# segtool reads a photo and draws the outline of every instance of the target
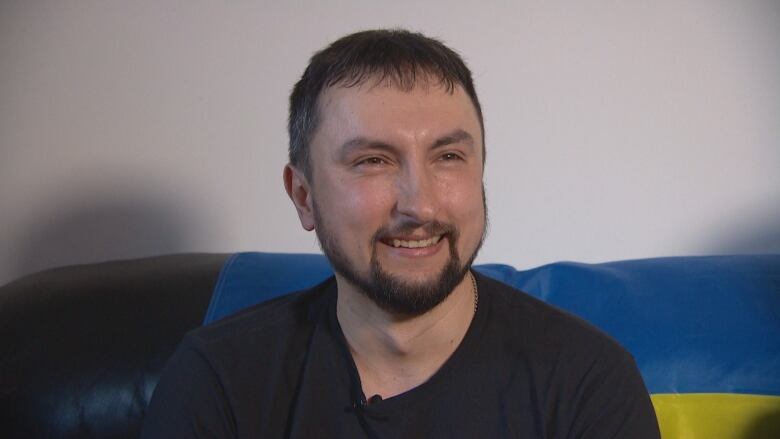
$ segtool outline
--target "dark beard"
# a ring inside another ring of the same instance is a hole
[[[333,269],[369,298],[381,309],[392,314],[412,317],[421,315],[431,310],[447,298],[464,278],[475,258],[484,240],[484,232],[476,249],[469,257],[466,263],[462,264],[457,249],[457,243],[460,236],[459,230],[454,226],[437,222],[429,223],[423,226],[415,223],[406,223],[391,232],[385,228],[376,232],[372,240],[372,252],[368,276],[363,276],[354,269],[352,264],[340,250],[319,216],[316,202],[313,210],[317,226],[316,231],[320,246],[332,265]],[[412,283],[404,281],[384,271],[378,260],[377,245],[387,245],[380,242],[382,237],[403,234],[422,227],[429,236],[443,234],[442,239],[446,237],[449,245],[450,257],[440,273],[432,280]]]

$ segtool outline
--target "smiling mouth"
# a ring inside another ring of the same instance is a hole
[[[437,244],[444,235],[437,235],[427,239],[419,240],[406,240],[397,238],[383,239],[382,242],[386,244],[395,248],[424,248],[433,246]]]

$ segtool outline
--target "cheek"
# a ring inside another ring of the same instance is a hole
[[[354,229],[376,229],[386,222],[393,203],[393,193],[386,184],[378,181],[368,181],[352,180],[339,182],[339,188],[333,191],[331,213],[334,218]]]
[[[462,178],[450,181],[443,189],[443,203],[450,220],[460,229],[461,235],[458,246],[463,253],[477,244],[481,238],[485,227],[485,215],[481,181],[476,182],[471,179]]]
[[[482,194],[482,182],[474,178],[449,178],[439,180],[439,188],[440,198],[447,209],[453,215],[458,217],[462,220],[468,219],[468,217],[478,217],[482,216],[484,206]]]

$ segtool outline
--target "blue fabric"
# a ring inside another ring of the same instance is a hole
[[[519,272],[509,265],[492,264],[476,266],[477,271],[514,286],[532,295],[581,317],[613,336],[633,354],[651,393],[717,392],[780,395],[780,255],[750,256],[675,257],[612,262],[599,264],[561,262]],[[250,305],[316,284],[333,273],[322,255],[240,253],[233,256],[224,266],[204,322],[209,323]]]
[[[227,260],[222,268],[204,319],[205,324],[218,320],[244,308],[288,293],[309,288],[332,275],[332,269],[324,256],[311,254],[254,253],[236,253]]]

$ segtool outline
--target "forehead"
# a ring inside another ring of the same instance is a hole
[[[449,90],[443,85],[424,83],[406,91],[391,84],[368,84],[351,87],[336,86],[325,89],[318,100],[319,123],[311,144],[313,157],[336,148],[353,137],[364,137],[400,146],[419,146],[436,140],[437,136],[443,136],[458,129],[469,133],[481,151],[481,129],[475,107],[460,85]]]

